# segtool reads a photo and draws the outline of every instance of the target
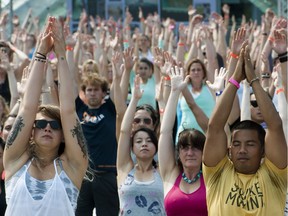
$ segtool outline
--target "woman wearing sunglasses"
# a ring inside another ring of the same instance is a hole
[[[134,116],[138,100],[142,97],[142,93],[140,90],[140,77],[137,75],[134,82],[134,87],[131,100],[123,118],[118,145],[117,158],[117,169],[118,175],[117,179],[120,204],[120,215],[166,215],[163,200],[163,184],[155,162],[153,158],[157,151],[158,140],[152,125],[152,119],[147,116],[140,117],[140,112]],[[136,162],[134,163],[130,155],[131,148],[136,158]],[[138,126],[142,123],[142,127]],[[132,136],[130,134],[133,129]],[[147,126],[143,127],[144,123]]]
[[[70,89],[73,84],[72,79],[65,56],[65,42],[60,22],[53,17],[49,17],[44,32],[40,37],[40,41],[32,65],[21,106],[11,132],[8,136],[4,152],[4,161],[6,189],[6,196],[7,206],[6,215],[39,215],[43,216],[58,215],[74,215],[79,190],[87,168],[88,161],[86,147],[81,127],[75,109],[74,95],[70,93]],[[49,105],[38,105],[42,87],[42,82],[45,76],[45,70],[46,56],[52,49],[56,54],[58,59],[59,81],[59,95],[60,107]]]
[[[161,125],[159,143],[159,165],[161,176],[163,180],[164,190],[164,199],[165,209],[168,216],[208,216],[206,201],[206,190],[202,173],[202,156],[205,140],[205,135],[197,129],[184,129],[179,135],[176,147],[176,158],[175,155],[175,149],[173,141],[172,133],[178,99],[181,92],[187,91],[190,94],[187,87],[188,77],[183,82],[183,71],[181,67],[180,71],[177,67],[171,69],[170,78],[171,76],[171,92],[166,107]],[[197,105],[193,112],[202,113],[201,115],[205,116],[204,112]]]

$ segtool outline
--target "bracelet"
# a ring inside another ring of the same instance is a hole
[[[36,52],[37,55],[40,55],[36,57],[38,58],[43,59],[46,59],[46,55],[43,54],[39,52]]]
[[[230,78],[228,81],[232,84],[238,89],[240,88],[240,84],[235,80],[236,79]]]
[[[171,87],[171,84],[164,84],[164,86],[169,87]]]
[[[73,47],[68,45],[66,45],[66,50],[69,51],[73,51]]]
[[[263,73],[261,76],[262,79],[269,78],[271,77],[270,74],[271,73]]]
[[[39,62],[46,63],[46,59],[40,58],[36,56],[35,55],[34,60]]]
[[[284,92],[284,88],[280,88],[276,90],[276,94],[279,94],[280,92]]]
[[[266,33],[262,33],[263,36],[268,36],[268,34]]]
[[[257,77],[253,78],[249,83],[250,86],[253,84],[253,82],[258,80],[259,82],[259,78]]]
[[[279,59],[281,57],[283,57],[287,55],[287,51],[281,54],[278,54]]]
[[[232,52],[231,51],[230,56],[233,58],[238,59],[239,57],[239,55],[235,54]]]
[[[166,81],[170,81],[171,80],[170,76],[164,76],[164,80]]]
[[[224,92],[222,91],[218,91],[214,94],[217,96],[219,96]]]
[[[183,43],[178,43],[178,46],[185,46],[185,44]]]
[[[287,62],[288,58],[287,56],[282,56],[284,57],[279,57],[280,64],[281,63]]]

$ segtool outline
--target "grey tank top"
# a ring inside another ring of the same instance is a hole
[[[141,182],[137,181],[134,177],[135,169],[133,168],[129,173],[122,185],[120,185],[118,190],[120,202],[120,215],[135,215],[142,216],[140,215],[151,216],[149,215],[166,216],[164,205],[164,196],[163,183],[161,177],[156,169],[153,170],[153,174],[154,178],[152,181],[145,182]]]

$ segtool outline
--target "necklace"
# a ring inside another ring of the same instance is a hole
[[[190,178],[189,180],[183,171],[182,176],[183,180],[189,184],[195,183],[200,177],[202,172],[202,171],[201,169],[194,178],[190,180]]]

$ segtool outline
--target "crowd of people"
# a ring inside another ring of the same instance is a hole
[[[234,16],[230,14],[229,6],[224,3],[221,13],[212,12],[208,23],[203,23],[203,16],[190,6],[188,10],[188,25],[178,24],[171,18],[160,19],[157,13],[144,15],[139,7],[140,27],[131,28],[132,16],[127,8],[124,21],[88,16],[84,10],[81,14],[77,31],[71,32],[69,28],[70,17],[59,19],[51,16],[47,17],[44,26],[39,26],[39,20],[30,13],[22,24],[16,14],[13,18],[14,31],[9,39],[5,30],[9,13],[2,12],[0,19],[0,122],[1,129],[0,168],[1,175],[0,196],[0,215],[57,215],[96,216],[130,215],[193,216],[220,215],[253,215],[257,216],[288,215],[287,168],[287,19],[278,16],[269,8],[263,15],[260,23],[249,20],[243,14],[241,22],[237,24]]]

